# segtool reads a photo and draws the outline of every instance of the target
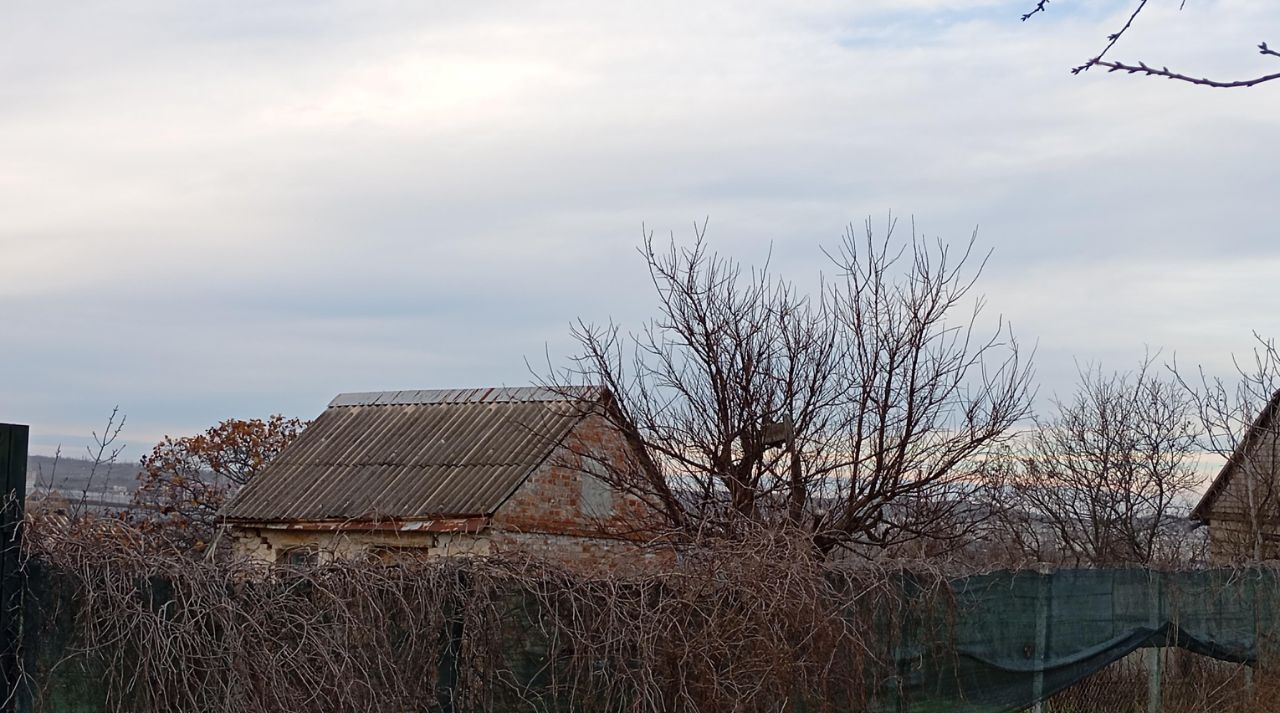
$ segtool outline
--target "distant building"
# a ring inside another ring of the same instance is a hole
[[[1192,519],[1209,525],[1209,559],[1216,563],[1280,558],[1280,469],[1280,417],[1280,392],[1276,392],[1252,423],[1232,455],[1214,479],[1192,513]]]
[[[625,439],[603,415],[612,398],[606,390],[588,387],[565,394],[538,388],[486,388],[340,394],[306,430],[221,511],[230,527],[236,553],[271,562],[362,556],[393,558],[406,552],[446,555],[520,550],[571,560],[599,557],[627,544],[606,534],[626,529],[629,518],[640,512],[638,501],[619,494],[594,475],[609,463],[619,466],[634,456]]]

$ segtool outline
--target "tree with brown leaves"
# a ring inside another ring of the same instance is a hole
[[[258,475],[273,458],[299,435],[307,424],[297,419],[274,415],[265,420],[228,419],[198,435],[178,438],[166,437],[142,458],[139,485],[133,496],[128,515],[159,543],[182,550],[203,551],[214,538],[218,529],[217,513],[231,495]]]

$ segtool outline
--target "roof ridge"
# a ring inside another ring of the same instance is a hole
[[[360,406],[377,406],[435,404],[509,403],[586,401],[597,399],[604,389],[598,386],[581,386],[554,388],[539,386],[527,386],[513,387],[499,386],[478,388],[399,390],[339,393],[329,404],[329,408]]]

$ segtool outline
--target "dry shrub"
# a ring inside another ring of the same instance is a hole
[[[919,600],[944,592],[943,579],[872,565],[834,570],[805,555],[805,543],[782,538],[702,547],[625,572],[582,572],[533,558],[458,558],[399,562],[345,561],[300,568],[139,554],[127,523],[102,522],[94,525],[30,532],[27,563],[36,586],[29,601],[30,640],[38,652],[26,663],[40,708],[52,709],[71,700],[113,711],[597,710],[637,711],[774,711],[805,703],[809,710],[862,710],[889,679],[904,612],[921,609]]]
[[[39,710],[168,711],[343,711],[389,710],[512,711],[854,711],[895,708],[894,689],[900,652],[947,656],[954,609],[947,573],[922,563],[824,565],[814,558],[808,539],[761,535],[748,542],[709,542],[668,557],[633,558],[626,569],[587,571],[529,557],[343,561],[302,568],[198,559],[140,549],[137,531],[119,520],[83,518],[73,521],[30,519],[25,560],[29,575],[26,672]],[[1248,687],[1245,667],[1166,648],[1162,711],[1278,710],[1280,678],[1263,668]],[[1044,710],[1057,713],[1146,710],[1147,674],[1142,653],[1135,653],[1051,698]],[[939,652],[912,648],[934,642]]]

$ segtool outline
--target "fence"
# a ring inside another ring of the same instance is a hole
[[[1220,661],[1255,666],[1269,658],[1277,630],[1277,577],[1271,569],[1162,572],[1140,569],[1064,570],[1049,572],[999,572],[951,581],[956,619],[948,639],[911,641],[907,657],[913,660],[912,675],[905,685],[913,703],[966,701],[976,710],[1015,710],[1050,697],[1142,649],[1175,647]],[[1156,651],[1144,657],[1148,674],[1146,704],[1152,711],[1160,708],[1162,657]]]
[[[29,434],[29,427],[22,425],[0,423],[0,681],[9,711],[18,700],[16,694],[21,677],[18,656],[19,652],[18,643],[21,633],[24,577],[21,570],[19,537],[24,505]]]
[[[776,597],[751,585],[646,577],[586,578],[540,565],[472,560],[393,566],[365,564],[258,574],[199,563],[165,572],[108,556],[97,562],[28,561],[22,669],[25,689],[36,711],[140,710],[445,710],[557,711],[578,710],[1012,711],[1032,705],[1121,662],[1143,647],[1174,647],[1235,664],[1265,664],[1276,635],[1276,574],[1263,570],[1162,573],[1140,570],[1070,570],[1051,572],[998,572],[939,583],[905,571],[848,577],[825,574],[817,597],[800,597],[797,587]],[[1152,669],[1139,661],[1138,683],[1149,683]]]

